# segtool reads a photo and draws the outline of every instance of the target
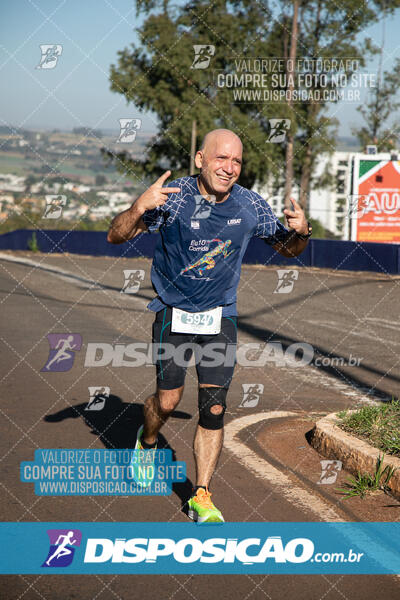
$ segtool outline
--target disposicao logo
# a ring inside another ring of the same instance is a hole
[[[66,530],[68,529],[52,529],[47,531],[50,542],[50,546],[47,557],[41,567],[66,567],[71,564],[74,556],[76,546],[80,546],[82,537],[81,531],[76,529]]]
[[[208,539],[203,541],[194,537],[181,539],[177,541],[169,538],[118,538],[114,540],[105,538],[88,538],[84,559],[84,563],[104,563],[110,560],[114,563],[156,563],[161,557],[170,557],[179,563],[232,563],[236,561],[246,564],[264,563],[268,558],[272,559],[277,563],[302,563],[310,560],[314,551],[314,543],[308,538],[296,538],[289,541],[284,545],[280,536],[270,536],[264,541],[260,538],[249,538],[241,540],[221,537]]]

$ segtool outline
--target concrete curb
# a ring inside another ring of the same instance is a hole
[[[339,428],[336,424],[339,420],[335,413],[331,413],[317,422],[312,431],[310,442],[313,447],[321,454],[328,459],[333,459],[341,461],[345,469],[356,476],[357,472],[374,474],[376,470],[376,463],[379,456],[382,452],[372,446],[365,441],[359,439]],[[400,499],[400,459],[393,456],[385,456],[383,466],[390,465],[397,468],[388,485],[388,487],[395,498]]]

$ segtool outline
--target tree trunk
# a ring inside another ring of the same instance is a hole
[[[311,179],[313,167],[313,138],[315,134],[315,127],[314,127],[319,109],[318,105],[313,102],[308,106],[307,115],[307,127],[305,136],[306,140],[304,145],[305,149],[305,155],[302,163],[302,167],[300,183],[300,204],[305,211],[309,214],[309,195]],[[316,18],[314,46],[313,51],[313,56],[317,56],[318,52],[321,33],[321,4],[320,0],[317,4]]]
[[[305,212],[309,214],[309,192],[311,179],[312,165],[312,149],[311,144],[307,144],[304,159],[302,165],[301,177],[300,182],[300,192],[299,203]]]

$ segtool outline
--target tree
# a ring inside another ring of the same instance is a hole
[[[25,179],[25,191],[26,193],[30,193],[32,185],[41,180],[30,173]]]
[[[368,3],[360,11],[359,0],[347,0],[336,4],[326,0],[300,0],[300,10],[298,30],[297,58],[343,59],[351,57],[357,60],[360,67],[365,66],[367,58],[378,51],[367,37],[361,44],[357,36],[368,25],[379,20],[384,4],[388,13],[392,13],[400,4],[399,0],[385,2],[380,0]],[[294,143],[294,179],[300,190],[300,203],[308,211],[308,201],[315,163],[321,153],[332,153],[335,149],[338,120],[327,116],[326,109],[330,102],[312,101],[305,103],[297,103],[292,112],[292,121],[291,128],[297,133]],[[276,35],[282,38],[281,46],[284,57],[288,38],[291,34],[294,20],[289,17],[295,3],[282,0],[280,4],[283,16],[281,21],[284,25],[284,31],[277,31]],[[313,98],[315,92],[322,89],[322,72],[315,79],[312,86]],[[326,72],[328,84],[326,89],[334,90],[331,74]],[[286,176],[291,177],[290,170],[286,170]],[[348,70],[346,75],[351,76],[352,71]],[[311,68],[310,75],[314,74]]]
[[[235,69],[235,61],[244,55],[254,57],[275,55],[268,42],[269,32],[265,24],[265,6],[253,0],[214,0],[212,10],[204,0],[191,0],[181,7],[176,7],[170,11],[164,2],[161,14],[153,14],[158,0],[149,0],[138,7],[149,15],[139,32],[140,48],[131,47],[120,51],[117,65],[111,65],[111,89],[124,95],[128,102],[134,102],[139,109],[157,114],[158,134],[147,145],[142,162],[133,160],[128,150],[118,152],[104,151],[110,158],[114,158],[120,171],[127,171],[133,178],[156,177],[170,166],[175,177],[189,174],[192,120],[197,119],[197,146],[208,131],[217,127],[233,129],[241,136],[244,147],[244,165],[240,182],[251,188],[256,180],[265,181],[269,173],[280,171],[284,150],[277,144],[266,144],[268,128],[268,108],[262,103],[250,104],[233,100],[230,88],[218,86],[215,77],[218,73],[232,73]],[[195,44],[213,46],[216,53],[211,57],[209,69],[192,68]]]
[[[189,0],[183,5],[170,6],[168,0],[143,0],[137,3],[137,10],[147,16],[139,33],[140,47],[131,46],[119,52],[117,64],[111,66],[111,90],[121,94],[141,111],[156,115],[157,135],[147,144],[142,160],[133,160],[128,146],[125,151],[120,143],[119,152],[104,149],[104,154],[116,163],[119,170],[142,182],[149,176],[152,180],[170,166],[175,177],[189,174],[192,123],[195,118],[197,127],[197,146],[206,132],[216,127],[226,127],[235,131],[241,136],[244,146],[244,163],[240,183],[251,188],[255,181],[262,183],[270,176],[279,181],[285,176],[285,144],[266,144],[270,118],[290,118],[293,141],[293,180],[301,189],[301,202],[306,208],[315,162],[321,153],[334,151],[336,121],[326,115],[327,102],[298,103],[291,108],[285,101],[271,105],[261,102],[244,103],[232,97],[231,90],[218,84],[217,75],[236,72],[239,57],[289,57],[291,37],[297,38],[297,57],[355,57],[363,67],[367,56],[375,50],[369,40],[359,42],[358,34],[368,25],[378,20],[382,6],[390,13],[400,5],[400,0],[375,0],[365,4],[360,11],[359,0],[343,0],[339,3],[326,0],[283,0],[273,5],[273,10],[279,7],[279,19],[275,19],[267,4],[252,0],[215,0],[211,10],[205,0]],[[208,69],[192,68],[195,43],[215,47]],[[298,35],[295,30],[292,37],[293,6],[299,4]],[[318,80],[312,89],[319,89],[322,83]]]
[[[377,82],[377,86],[370,91],[369,96],[369,100],[365,105],[358,108],[367,125],[352,130],[357,137],[363,149],[369,144],[375,144],[379,152],[392,150],[396,148],[398,143],[400,130],[397,124],[389,128],[385,126],[389,118],[393,116],[396,110],[400,107],[400,103],[397,96],[400,85],[400,59],[396,57],[393,69],[389,71],[385,71],[381,80]]]

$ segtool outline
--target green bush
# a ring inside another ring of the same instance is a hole
[[[28,241],[27,246],[28,244],[28,249],[33,252],[39,252],[40,250],[37,240],[36,233],[34,231],[31,237]]]

